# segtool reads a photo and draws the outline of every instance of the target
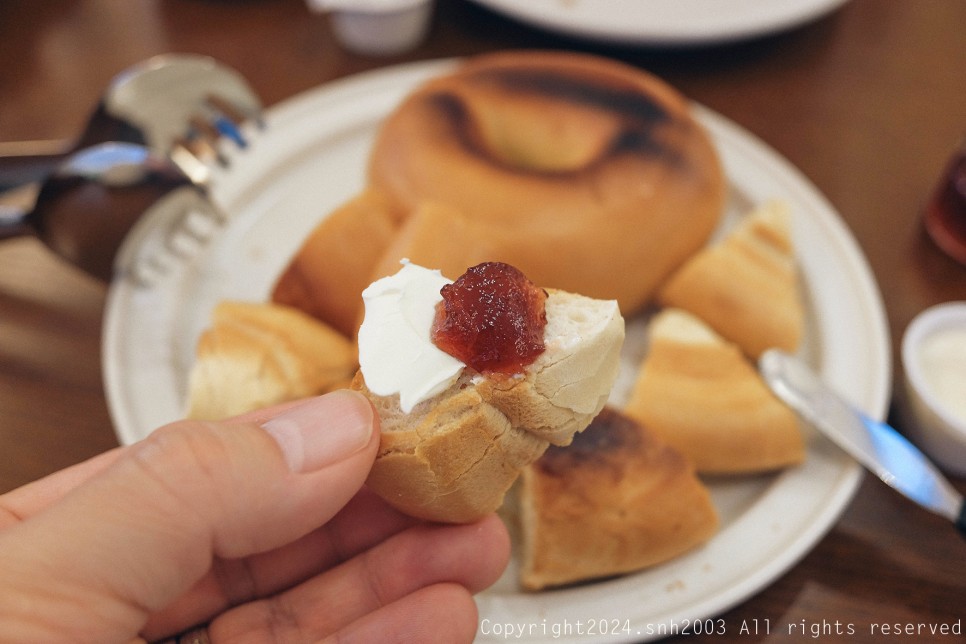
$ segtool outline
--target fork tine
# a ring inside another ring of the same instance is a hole
[[[215,94],[210,94],[206,96],[206,103],[232,121],[237,125],[247,122],[252,122],[260,129],[265,129],[265,124],[261,109],[257,106],[248,105],[242,106],[219,95]]]
[[[208,94],[203,100],[202,111],[188,118],[188,131],[173,141],[169,150],[169,158],[197,185],[207,186],[212,178],[212,170],[211,166],[213,162],[222,168],[228,168],[231,164],[227,155],[229,151],[219,144],[227,138],[241,151],[249,147],[250,137],[244,127],[250,123],[262,130],[265,126],[258,106],[251,108],[226,99],[216,94]],[[249,112],[254,116],[245,116]]]
[[[185,136],[177,139],[173,142],[169,155],[172,162],[190,179],[193,184],[200,186],[207,186],[210,180],[212,171],[205,159],[212,155],[203,148],[207,145],[196,139],[190,139]]]
[[[202,100],[199,111],[188,118],[188,131],[172,141],[168,154],[169,158],[192,182],[197,189],[190,193],[174,196],[158,205],[159,217],[167,223],[164,233],[138,256],[127,263],[127,273],[139,286],[149,286],[184,262],[197,254],[228,221],[226,213],[213,201],[207,189],[218,174],[215,165],[225,169],[230,167],[234,148],[240,150],[248,148],[251,142],[251,128],[264,129],[265,125],[259,104],[250,105],[229,100],[218,94],[210,93]],[[226,140],[232,141],[232,146],[224,144]]]
[[[242,129],[244,123],[254,123],[258,129],[264,129],[265,124],[259,111],[240,106],[218,95],[210,94],[205,99],[206,106],[211,110],[212,122],[213,127],[241,148],[246,148],[248,144],[248,139]]]
[[[212,158],[223,167],[228,167],[228,160],[218,148],[217,143],[221,137],[221,132],[215,124],[199,115],[194,115],[189,120],[190,129],[187,135],[186,145],[190,151],[203,160]]]
[[[222,115],[217,115],[212,124],[217,131],[231,139],[241,148],[247,148],[248,144],[239,127],[230,119]]]
[[[219,135],[218,131],[207,117],[200,114],[194,114],[188,119],[189,127],[188,134],[189,138],[205,137],[212,141],[217,139]]]

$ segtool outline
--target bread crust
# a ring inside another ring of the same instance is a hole
[[[791,237],[789,208],[786,203],[777,200],[763,203],[749,214],[720,242],[698,252],[677,271],[661,289],[658,299],[662,305],[689,311],[706,322],[722,336],[739,345],[748,356],[757,359],[766,349],[774,347],[791,352],[797,351],[804,333],[804,307]]]
[[[361,292],[369,284],[373,266],[383,254],[396,232],[400,217],[386,197],[379,190],[367,189],[335,210],[314,228],[274,285],[271,300],[277,303],[296,307],[323,321],[348,337],[354,337],[361,319]]]
[[[464,383],[418,405],[400,427],[389,429],[384,425],[379,453],[367,481],[368,486],[402,512],[426,520],[457,523],[471,522],[497,509],[524,465],[536,459],[546,449],[548,442],[512,425],[504,414],[483,399],[474,388]],[[399,417],[398,397],[378,397],[365,387],[364,379],[360,373],[353,379],[352,388],[362,392],[374,402],[381,419]]]
[[[726,185],[721,165],[707,132],[693,117],[687,100],[661,80],[641,70],[607,59],[578,53],[526,51],[489,54],[468,59],[454,71],[418,87],[384,120],[370,154],[365,191],[323,220],[296,255],[275,288],[274,301],[300,307],[352,337],[361,319],[358,291],[370,281],[394,273],[401,258],[438,269],[452,279],[480,261],[501,261],[518,267],[537,284],[616,301],[627,315],[648,304],[661,283],[707,241],[723,213]]]
[[[547,348],[526,371],[526,377],[487,377],[476,385],[482,398],[502,411],[514,426],[522,427],[555,445],[568,445],[576,432],[582,431],[604,406],[617,375],[624,332],[623,319],[616,309],[590,314],[574,324],[569,309],[576,308],[575,301],[591,302],[591,298],[585,298],[555,289],[548,289],[546,307],[548,326],[546,330]]]
[[[705,243],[720,219],[726,186],[717,155],[705,131],[692,117],[686,100],[662,81],[638,69],[594,56],[557,52],[506,52],[473,58],[452,73],[430,81],[412,93],[383,123],[370,158],[369,183],[383,191],[403,212],[414,213],[426,202],[445,204],[481,227],[456,226],[446,234],[473,229],[473,235],[448,241],[456,247],[490,246],[499,258],[506,243],[513,262],[537,283],[605,299],[617,299],[625,313],[639,309],[668,274]],[[527,244],[516,246],[502,233],[509,229]],[[547,262],[548,247],[556,261]],[[503,149],[514,144],[524,150]]]
[[[373,402],[381,421],[382,434],[380,450],[366,484],[400,511],[428,520],[459,523],[471,522],[496,510],[522,469],[541,455],[549,444],[568,445],[574,434],[583,430],[603,407],[617,375],[625,327],[616,304],[549,289],[546,307],[548,324],[545,330],[546,351],[521,374],[510,376],[480,374],[466,368],[458,380],[445,391],[416,405],[408,415],[400,410],[398,395],[380,396],[370,392],[360,371],[353,380],[351,387],[362,392]]]
[[[298,309],[276,304],[233,301],[222,301],[214,309],[210,326],[201,334],[196,350],[196,358],[189,375],[188,418],[221,419],[282,402],[318,394],[348,385],[356,368],[355,347],[344,336]]]
[[[645,427],[608,406],[567,449],[549,448],[540,459],[523,471],[519,502],[522,534],[520,582],[525,589],[536,590],[635,571],[671,559],[703,543],[715,533],[719,521],[707,488],[700,482],[689,462]]]
[[[773,470],[802,462],[805,457],[805,443],[795,414],[770,392],[753,366],[735,344],[728,342],[700,320],[683,311],[671,309],[662,312],[651,321],[649,348],[624,411],[648,427],[692,461],[699,472],[713,474],[755,473]]]

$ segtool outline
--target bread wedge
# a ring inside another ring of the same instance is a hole
[[[538,460],[524,470],[519,488],[519,507],[522,542],[520,552],[520,583],[525,589],[536,590],[635,571],[666,561],[694,548],[709,539],[717,531],[718,517],[709,493],[695,473],[692,464],[643,425],[607,406],[568,448],[550,447]]]
[[[401,410],[398,394],[383,397],[370,392],[360,371],[351,386],[367,394],[381,418],[382,436],[380,450],[366,484],[400,511],[428,520],[458,523],[470,522],[496,510],[522,469],[541,455],[549,444],[567,445],[576,433],[583,430],[604,406],[617,375],[625,326],[615,301],[597,300],[561,291],[550,290],[546,302],[545,351],[520,374],[509,376],[480,374],[466,366],[455,383],[442,392],[415,405],[408,414]]]
[[[189,376],[187,417],[201,419],[221,419],[277,403],[317,394],[348,385],[356,369],[355,346],[343,335],[296,309],[276,304],[223,301],[213,311],[211,325],[202,333],[196,348],[196,357]]]
[[[298,308],[322,321],[352,339],[362,318],[362,304],[360,293],[368,284],[376,263],[396,233],[399,217],[378,190],[366,189],[333,211],[315,227],[275,283],[271,297],[273,302]]]
[[[800,345],[804,326],[804,309],[790,229],[790,212],[786,203],[777,200],[766,202],[750,213],[719,243],[706,248],[696,254],[674,273],[660,291],[658,298],[661,305],[686,310],[702,319],[724,337],[740,346],[747,355],[756,359],[768,348],[777,347],[793,353]]]
[[[728,342],[695,316],[680,310],[668,309],[656,315],[649,325],[650,345],[624,411],[638,420],[687,457],[701,473],[728,474],[764,472],[799,463],[805,458],[805,443],[795,414],[772,394],[754,367],[735,344]]]

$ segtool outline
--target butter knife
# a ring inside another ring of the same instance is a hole
[[[800,360],[777,349],[769,349],[759,358],[759,370],[770,389],[802,418],[807,421],[884,482],[919,505],[953,522],[962,535],[966,537],[966,508],[963,496],[955,489],[926,456],[896,430],[887,424],[871,418],[847,403]]]

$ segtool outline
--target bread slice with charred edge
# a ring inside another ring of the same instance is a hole
[[[692,549],[709,539],[717,531],[718,517],[708,491],[686,459],[645,426],[607,406],[568,448],[550,447],[541,458],[524,470],[519,488],[519,507],[522,541],[520,552],[520,583],[525,589],[536,590],[635,571],[666,561]]]

